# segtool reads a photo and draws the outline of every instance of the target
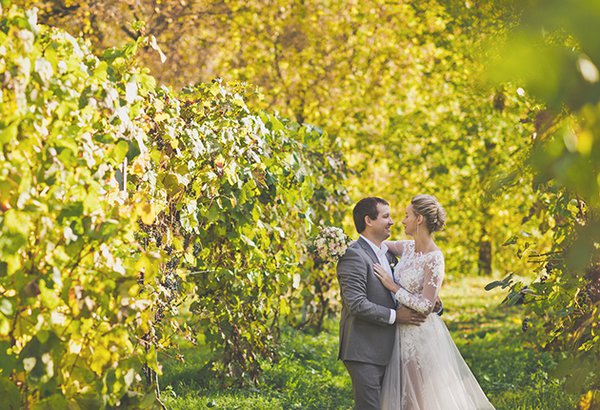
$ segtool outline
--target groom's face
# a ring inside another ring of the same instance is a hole
[[[372,232],[378,239],[383,240],[387,239],[391,233],[391,226],[393,225],[393,221],[391,217],[390,209],[388,205],[377,204],[378,215],[376,219],[369,219],[369,226]]]

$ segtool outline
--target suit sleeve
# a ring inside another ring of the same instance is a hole
[[[355,249],[349,247],[346,253],[338,262],[337,269],[337,275],[344,305],[348,308],[351,314],[367,321],[382,325],[390,325],[390,308],[373,303],[367,297],[367,279],[368,265]]]

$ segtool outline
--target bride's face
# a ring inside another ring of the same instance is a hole
[[[411,236],[415,234],[417,230],[418,217],[413,210],[411,203],[406,209],[404,218],[402,221],[403,226],[404,226],[406,234]]]

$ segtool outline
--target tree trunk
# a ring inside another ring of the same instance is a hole
[[[479,242],[478,270],[478,274],[481,276],[487,276],[491,275],[492,269],[492,245],[486,231],[484,227]]]

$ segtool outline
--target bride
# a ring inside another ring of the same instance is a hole
[[[412,199],[402,223],[407,234],[413,237],[414,241],[386,241],[389,250],[401,258],[394,270],[395,282],[380,265],[375,264],[375,273],[384,285],[392,292],[399,303],[427,316],[425,322],[419,326],[409,325],[398,325],[394,350],[385,374],[381,394],[382,410],[447,410],[494,409],[456,347],[442,319],[437,314],[428,315],[433,309],[444,275],[444,256],[432,239],[432,233],[443,228],[446,217],[445,212],[435,197],[428,195],[417,195]]]

